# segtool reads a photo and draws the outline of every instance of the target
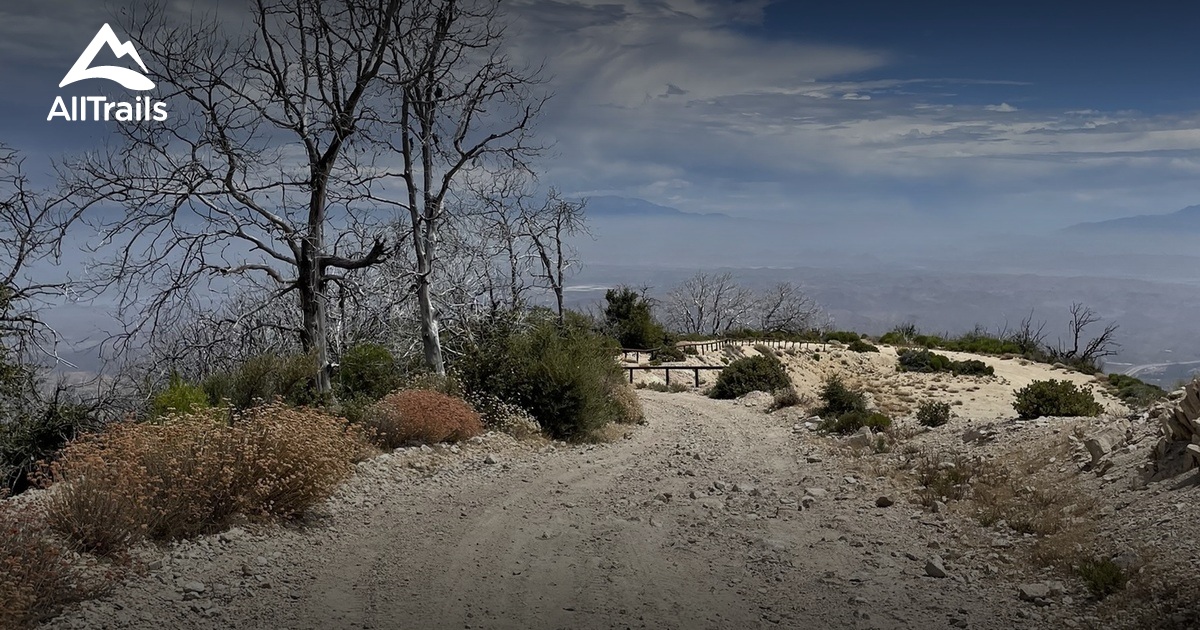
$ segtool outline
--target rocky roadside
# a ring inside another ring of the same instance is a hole
[[[1177,550],[1189,534],[1186,516],[1196,503],[1195,490],[1159,484],[1137,487],[1124,474],[1143,462],[1150,441],[1127,439],[1150,423],[1131,422],[1125,439],[1102,456],[1113,461],[1100,476],[1075,419],[1047,418],[1029,422],[958,420],[938,429],[910,434],[882,451],[810,432],[803,416],[789,410],[766,414],[761,397],[715,402],[696,395],[640,392],[649,422],[610,444],[590,446],[518,441],[498,433],[460,447],[409,449],[363,462],[354,478],[306,522],[287,527],[240,526],[226,533],[139,554],[146,568],[110,593],[46,625],[69,628],[375,628],[398,627],[461,628],[776,628],[1133,628],[1139,620],[1094,600],[1077,577],[1031,563],[1038,539],[997,523],[984,527],[967,502],[921,502],[909,463],[920,454],[933,453],[945,458],[1002,458],[1017,449],[1042,457],[1043,466],[1096,495],[1098,533],[1087,543],[1120,553],[1115,541],[1127,535],[1129,548],[1163,539],[1150,523],[1176,523],[1180,537],[1170,539]]]

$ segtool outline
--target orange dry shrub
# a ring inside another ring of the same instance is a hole
[[[372,431],[375,442],[385,448],[394,448],[411,443],[432,443],[461,441],[480,434],[483,430],[480,415],[463,400],[432,390],[414,389],[393,392],[372,405],[367,414],[364,422]]]
[[[64,549],[54,541],[50,531],[40,514],[28,508],[19,508],[0,501],[0,630],[28,627],[57,615],[63,606],[97,595],[100,589],[100,582],[87,579],[81,575],[78,567],[70,562]]]
[[[169,417],[160,424],[121,423],[70,444],[51,468],[51,479],[59,484],[48,505],[51,525],[85,551],[108,553],[143,538],[167,540],[224,530],[236,514],[258,517],[292,518],[330,494],[336,485],[351,473],[353,463],[366,448],[360,436],[348,428],[346,421],[313,409],[289,407],[278,403],[252,409],[229,419],[228,412],[214,411]]]

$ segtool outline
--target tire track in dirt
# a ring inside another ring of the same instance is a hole
[[[287,566],[272,573],[277,587],[238,592],[215,617],[189,616],[151,599],[124,598],[135,614],[167,612],[185,628],[680,628],[943,628],[969,620],[971,629],[1022,627],[1012,613],[1013,594],[956,580],[924,577],[922,560],[928,542],[941,540],[940,526],[901,504],[886,510],[874,507],[876,480],[845,480],[850,473],[838,458],[809,462],[799,453],[807,435],[795,435],[786,420],[736,402],[642,391],[648,423],[611,444],[528,454],[499,465],[459,467],[414,480],[394,472],[375,490],[355,490],[358,508],[345,509],[314,527],[253,542],[240,553],[269,555]],[[154,623],[131,622],[96,626],[119,628],[158,628]],[[819,488],[818,498],[805,497],[807,488]]]

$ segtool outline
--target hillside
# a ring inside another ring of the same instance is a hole
[[[263,628],[418,628],[764,628],[1095,628],[1194,627],[1196,595],[1190,576],[1200,558],[1193,542],[1200,533],[1195,476],[1148,482],[1143,473],[1159,429],[1148,413],[1131,415],[1087,376],[1021,360],[974,356],[994,367],[995,376],[979,377],[895,373],[895,349],[863,354],[817,344],[776,350],[798,390],[811,396],[824,375],[837,374],[872,391],[875,405],[898,416],[895,429],[865,441],[816,433],[804,407],[767,412],[765,393],[730,401],[711,400],[690,386],[680,393],[639,392],[647,420],[600,445],[576,445],[490,433],[458,446],[404,448],[371,459],[299,528],[244,524],[219,535],[134,553],[147,570],[99,599],[50,622],[53,628]],[[1099,418],[1012,419],[1012,388],[1051,377],[1093,388],[1108,412]],[[922,399],[949,402],[956,414],[947,426],[925,430],[905,414]],[[714,365],[758,351],[747,345],[689,357],[686,363]],[[1077,569],[1093,565],[1120,572],[1129,585],[1113,591],[1104,575]],[[634,379],[645,386],[661,379],[649,371]]]
[[[1080,223],[1064,229],[1066,233],[1084,234],[1089,233],[1095,234],[1107,232],[1159,232],[1177,235],[1181,232],[1188,233],[1200,232],[1200,205],[1193,205],[1171,213],[1124,217],[1105,221]]]
[[[849,384],[866,390],[880,409],[892,415],[903,416],[912,413],[920,401],[931,400],[951,403],[958,415],[975,420],[989,420],[1013,417],[1013,392],[1037,380],[1057,379],[1066,380],[1091,389],[1110,415],[1123,415],[1127,409],[1106,390],[1096,384],[1095,378],[1075,371],[1015,358],[1003,358],[944,351],[937,352],[956,360],[976,359],[994,368],[995,376],[956,376],[940,373],[897,372],[897,348],[881,344],[879,353],[862,353],[846,350],[840,343],[789,345],[779,356],[786,366],[798,392],[814,401],[824,380],[831,375],[841,376]],[[721,365],[728,360],[759,354],[751,344],[693,357],[679,364]],[[663,383],[662,374],[649,371],[636,374],[635,383]],[[716,372],[701,372],[701,385],[708,385],[716,379]],[[691,373],[674,377],[681,382],[691,384]]]

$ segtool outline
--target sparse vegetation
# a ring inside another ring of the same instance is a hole
[[[793,385],[789,384],[788,386],[778,389],[773,392],[773,401],[770,410],[772,411],[789,407],[799,406],[804,404],[804,400],[797,391]]]
[[[634,388],[623,382],[611,384],[610,396],[618,409],[618,414],[615,419],[618,423],[629,424],[642,422],[645,418],[643,408]],[[671,391],[680,391],[687,390],[685,385],[682,390],[678,389],[673,386]]]
[[[709,393],[710,397],[720,399],[730,399],[739,397],[753,391],[771,392],[792,385],[783,364],[772,354],[761,354],[756,356],[739,359],[734,361],[721,371],[716,383]]]
[[[819,397],[823,404],[817,410],[817,414],[826,419],[833,419],[849,413],[863,412],[867,410],[865,395],[862,391],[848,387],[840,377],[833,375],[826,379],[819,393]]]
[[[672,383],[669,385],[665,383],[655,382],[650,382],[646,383],[638,383],[636,386],[637,389],[647,389],[653,391],[668,393],[680,393],[688,391],[690,389],[687,385],[677,382]]]
[[[1101,319],[1092,309],[1075,302],[1070,308],[1071,320],[1069,324],[1070,344],[1060,341],[1055,346],[1046,343],[1045,322],[1034,322],[1032,311],[1014,329],[1006,326],[992,334],[979,324],[971,331],[958,336],[924,334],[911,322],[902,324],[880,337],[880,343],[893,345],[981,354],[1019,356],[1029,360],[1045,363],[1058,362],[1084,373],[1093,374],[1100,370],[1102,359],[1115,353],[1116,343],[1114,338],[1118,325],[1109,323],[1098,335],[1089,339],[1084,339],[1084,331]]]
[[[890,427],[892,423],[891,419],[883,413],[861,410],[856,410],[823,420],[820,426],[820,430],[843,435],[849,435],[867,427],[875,431],[882,431]],[[878,449],[877,452],[884,452]]]
[[[951,418],[951,404],[941,401],[922,401],[918,406],[916,417],[919,423],[924,426],[933,428],[942,426],[948,423]]]
[[[915,459],[915,470],[919,486],[917,494],[922,506],[931,507],[938,501],[958,501],[967,497],[971,490],[971,482],[978,475],[983,464],[978,460],[970,459],[960,454],[956,454],[949,458],[940,453],[929,451],[921,451]]]
[[[1166,396],[1166,392],[1161,388],[1155,385],[1147,383],[1135,377],[1115,373],[1107,375],[1106,382],[1110,390],[1131,409],[1141,409],[1147,407]]]
[[[51,618],[62,610],[64,606],[99,595],[104,587],[103,581],[97,576],[88,576],[81,563],[72,559],[67,550],[57,543],[41,514],[0,501],[0,627],[7,628],[29,627]]]
[[[1090,558],[1081,562],[1076,570],[1077,573],[1094,597],[1098,599],[1103,599],[1125,588],[1128,579],[1124,571],[1115,562],[1107,558]]]
[[[878,347],[865,342],[860,339],[856,339],[848,344],[847,349],[854,352],[865,353],[865,352],[878,353],[879,351]]]
[[[1015,392],[1016,398],[1013,407],[1021,419],[1030,419],[1046,416],[1095,416],[1100,414],[1103,410],[1090,391],[1080,388],[1070,381],[1053,379],[1034,382]]]

